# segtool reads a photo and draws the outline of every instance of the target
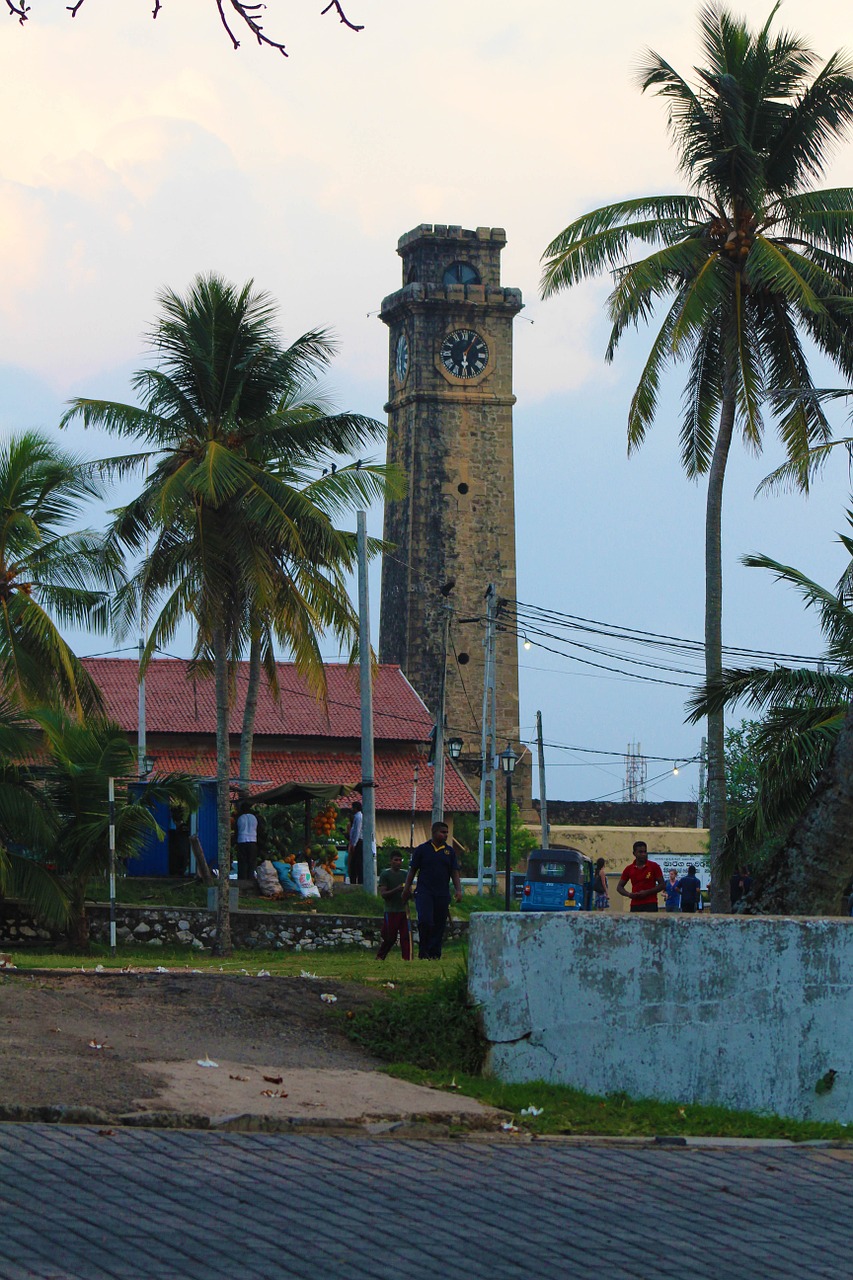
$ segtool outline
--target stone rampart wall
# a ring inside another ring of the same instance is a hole
[[[238,910],[230,914],[233,947],[252,949],[290,949],[308,951],[340,946],[360,945],[371,950],[380,944],[381,917],[319,915],[263,911]],[[177,944],[196,949],[209,948],[215,939],[215,914],[204,909],[150,908],[118,906],[116,916],[118,945],[149,945],[153,948]],[[0,903],[0,947],[45,946],[60,937],[35,923],[16,903]],[[87,907],[92,942],[110,943],[110,915],[108,905]],[[446,934],[448,938],[459,937],[467,932],[467,922],[453,921]]]
[[[546,1080],[602,1095],[625,1090],[631,1097],[714,1104],[795,1118],[853,1122],[853,919],[617,915],[532,913],[528,915],[485,914],[472,917],[469,959],[470,994],[481,1007],[492,1073],[507,1082]]]

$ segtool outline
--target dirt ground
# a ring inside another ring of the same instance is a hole
[[[341,1013],[360,1008],[377,997],[360,986],[331,980],[182,973],[28,973],[0,972],[0,1107],[94,1107],[112,1117],[137,1112],[190,1112],[212,1117],[260,1115],[322,1122],[460,1115],[483,1125],[490,1113],[471,1100],[395,1080],[382,1073],[379,1063],[347,1039],[341,1027]],[[321,1000],[322,993],[338,997],[334,1003]]]

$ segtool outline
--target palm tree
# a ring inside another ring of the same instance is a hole
[[[79,420],[146,443],[146,451],[102,463],[104,473],[120,474],[151,465],[142,493],[116,515],[112,533],[117,543],[144,559],[119,598],[119,621],[127,625],[158,610],[143,658],[168,645],[182,619],[189,614],[196,624],[195,660],[213,665],[216,694],[218,857],[221,890],[217,923],[217,948],[230,952],[227,869],[230,859],[228,716],[234,660],[254,641],[271,672],[272,639],[291,645],[297,666],[322,687],[323,677],[317,633],[328,625],[344,640],[354,636],[354,617],[342,591],[340,572],[351,562],[353,537],[337,529],[330,517],[335,493],[365,502],[385,491],[386,467],[358,463],[301,486],[300,458],[306,475],[323,455],[354,453],[385,430],[378,421],[353,413],[332,413],[304,391],[330,363],[336,347],[325,331],[308,332],[286,349],[279,344],[273,301],[249,283],[239,290],[214,274],[196,278],[185,299],[170,290],[160,295],[161,315],[152,336],[160,364],[133,376],[132,384],[143,406],[80,399],[73,402],[63,421]]]
[[[853,804],[853,776],[839,756],[853,698],[853,611],[850,607],[849,569],[834,592],[823,587],[798,570],[761,555],[743,558],[746,565],[766,569],[798,591],[809,608],[815,609],[828,647],[818,670],[783,666],[728,669],[687,703],[694,723],[710,712],[743,703],[762,717],[753,741],[757,771],[757,791],[737,823],[728,831],[720,864],[724,877],[748,861],[768,839],[777,844],[767,864],[757,874],[751,898],[756,910],[803,914],[838,913],[842,888],[853,872],[853,828],[849,825]],[[834,834],[817,841],[807,855],[792,856],[791,841],[814,804],[840,788],[846,789],[846,812]],[[853,557],[853,538],[840,537]]]
[[[103,485],[91,472],[88,465],[33,431],[12,436],[0,445],[0,684],[25,707],[60,700],[79,716],[100,706],[100,693],[59,632],[57,623],[83,624],[101,631],[109,630],[111,594],[122,582],[121,554],[90,530],[68,531],[68,526],[78,520],[85,500],[102,496]]]
[[[48,851],[55,844],[56,828],[55,816],[37,777],[24,762],[32,757],[35,744],[32,719],[14,703],[0,697],[0,898],[11,897],[25,901],[37,919],[54,926],[64,926],[68,917],[68,898],[63,886],[46,864]]]
[[[159,799],[195,807],[197,794],[196,779],[181,775],[164,775],[146,783],[144,791],[130,795],[125,781],[136,774],[136,748],[118,726],[102,718],[92,717],[82,724],[71,719],[60,709],[39,712],[35,718],[42,732],[45,760],[39,783],[54,819],[53,838],[45,851],[68,893],[70,942],[75,949],[87,950],[89,939],[85,902],[88,880],[107,871],[110,861],[108,783],[110,778],[116,779],[115,820],[116,857],[123,860],[137,853],[147,833],[163,836],[149,807]]]
[[[845,133],[853,116],[853,66],[837,52],[820,67],[813,51],[797,35],[769,32],[777,8],[759,31],[714,5],[700,13],[703,59],[694,88],[659,55],[650,51],[639,73],[640,89],[660,94],[667,101],[669,128],[689,190],[682,194],[629,198],[578,218],[550,243],[544,256],[543,296],[553,295],[605,270],[613,274],[608,312],[612,327],[605,358],[611,360],[626,329],[651,321],[660,304],[664,316],[631,402],[628,419],[629,453],[640,446],[654,419],[662,375],[669,364],[688,362],[680,438],[683,467],[692,479],[707,474],[705,651],[707,683],[714,684],[722,670],[722,488],[735,429],[753,452],[763,446],[762,406],[774,392],[811,392],[812,382],[803,340],[808,339],[848,374],[853,368],[850,316],[853,299],[853,266],[845,256],[853,244],[853,190],[812,190],[808,186],[822,174],[829,150]],[[723,714],[714,710],[708,717],[709,798],[715,910],[725,909],[718,864],[726,827]],[[778,416],[777,429],[789,461],[796,467],[809,448],[828,439],[829,429],[819,399],[797,395]],[[632,257],[636,245],[653,247],[648,256]],[[808,484],[808,468],[800,466],[799,482]]]

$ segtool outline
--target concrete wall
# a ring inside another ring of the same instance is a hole
[[[491,1044],[490,1069],[501,1081],[520,1082],[539,1079],[604,1094],[623,1090],[633,1097],[716,1104],[785,1116],[853,1122],[853,920],[838,919],[678,916],[581,915],[472,916],[469,963],[471,997],[482,1007],[484,1031]],[[819,1095],[814,1088],[829,1070],[837,1072],[831,1091]]]

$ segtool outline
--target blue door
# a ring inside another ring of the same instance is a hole
[[[128,859],[126,867],[127,874],[133,876],[165,876],[169,874],[169,832],[171,820],[169,805],[164,801],[156,801],[150,807],[153,815],[162,832],[163,838],[159,840],[154,832],[148,832],[137,856]],[[146,789],[146,783],[133,783],[129,788],[130,797],[136,802],[143,796]]]

